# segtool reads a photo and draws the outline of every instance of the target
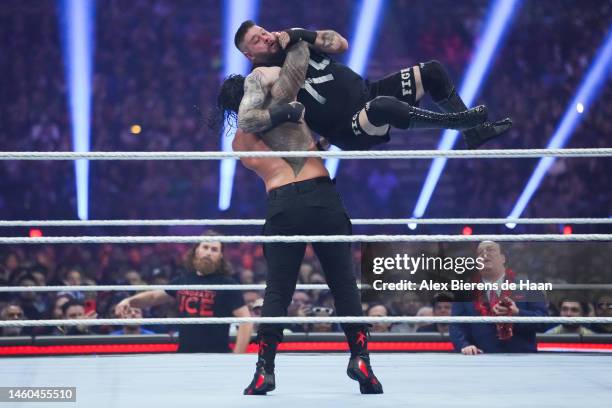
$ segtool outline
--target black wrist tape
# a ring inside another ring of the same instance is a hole
[[[290,46],[300,41],[304,41],[314,45],[317,37],[317,32],[299,28],[294,28],[285,31],[289,34],[290,39],[289,44]]]
[[[270,116],[272,125],[275,126],[285,122],[298,122],[300,119],[304,110],[303,104],[293,104],[286,104],[278,105],[270,108],[269,111]]]

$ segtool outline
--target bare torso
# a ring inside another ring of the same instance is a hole
[[[233,143],[233,151],[262,151],[283,150],[287,151],[316,150],[315,144],[310,130],[305,123],[291,123],[287,122],[280,125],[260,135],[244,132],[238,128]],[[321,159],[317,158],[300,159],[301,163],[296,168],[295,163],[290,163],[286,160],[281,158],[242,158],[241,162],[248,168],[254,171],[264,182],[267,191],[292,183],[329,175]],[[274,67],[264,69],[269,83],[273,83],[278,76],[279,69]],[[264,139],[269,143],[267,145]]]
[[[295,175],[293,170],[287,162],[280,158],[242,158],[241,160],[244,165],[255,172],[265,183],[266,191],[291,183],[329,175],[320,158],[307,158],[299,173]],[[235,151],[272,151],[256,134],[242,132],[239,128],[236,134],[233,145]],[[316,150],[313,143],[311,150]]]

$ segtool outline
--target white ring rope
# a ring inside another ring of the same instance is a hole
[[[430,159],[442,157],[451,158],[528,158],[551,157],[607,157],[612,156],[612,148],[582,148],[578,149],[499,149],[477,150],[405,150],[387,151],[381,150],[359,151],[265,151],[237,152],[214,151],[202,152],[173,152],[169,151],[149,152],[42,152],[27,151],[0,152],[0,160],[74,160],[78,159],[97,160],[216,160],[232,158],[297,157],[308,157],[354,159]]]
[[[111,285],[51,286],[24,286],[0,287],[0,293],[7,292],[65,292],[80,291],[84,292],[107,291],[135,291],[158,290],[179,290],[183,289],[190,290],[241,290],[245,291],[256,290],[265,290],[266,284],[234,284],[222,285],[218,284],[216,285]],[[327,284],[297,284],[295,290],[330,290]],[[368,285],[357,284],[358,288],[363,289],[369,288]]]
[[[400,316],[375,317],[354,316],[333,316],[329,317],[249,317],[197,318],[144,318],[134,319],[130,318],[122,319],[68,319],[46,320],[10,320],[0,321],[0,327],[25,327],[48,326],[73,326],[106,325],[121,326],[126,325],[209,324],[256,323],[292,323],[296,324],[319,323],[558,323],[575,324],[612,323],[612,317],[547,317],[489,316]]]
[[[240,242],[269,243],[330,242],[476,242],[488,240],[503,242],[544,241],[566,242],[571,241],[612,241],[612,234],[505,234],[489,234],[487,235],[307,235],[265,236],[260,235],[248,236],[239,235],[229,236],[124,236],[67,236],[45,237],[0,237],[0,244],[57,244],[76,243],[80,244],[91,243],[188,243],[213,242],[231,243]]]
[[[0,227],[41,227],[54,226],[77,227],[112,226],[246,226],[250,225],[259,226],[264,225],[265,219],[162,219],[140,220],[114,219],[116,220],[0,220]],[[509,224],[612,224],[612,218],[435,218],[425,219],[403,218],[394,219],[386,218],[382,219],[351,219],[352,225],[404,225],[408,224],[433,225],[484,224],[488,225]]]
[[[23,292],[82,292],[115,291],[139,291],[162,290],[208,290],[223,291],[227,290],[231,291],[235,290],[248,291],[260,291],[265,290],[266,284],[233,284],[231,285],[102,285],[58,286],[14,286],[0,287],[0,293]],[[552,283],[552,290],[608,290],[612,289],[612,284],[564,284]],[[330,290],[327,284],[297,284],[295,290]],[[359,289],[371,289],[370,285],[364,284],[357,284]]]

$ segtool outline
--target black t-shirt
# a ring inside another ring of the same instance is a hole
[[[319,134],[328,138],[333,141],[333,137],[340,124],[351,121],[352,116],[366,104],[368,97],[368,86],[365,80],[346,65],[336,62],[327,55],[310,49],[310,60],[306,74],[306,79],[304,85],[298,94],[297,100],[305,106],[305,121],[312,130]]]
[[[241,291],[232,290],[228,291],[196,290],[183,289],[178,291],[166,290],[168,294],[176,299],[179,313],[179,317],[232,317],[235,310],[245,305]],[[178,352],[201,352],[218,353],[229,352],[229,324],[208,324],[200,325],[190,324],[179,326],[179,345]],[[217,274],[202,276],[195,274],[192,274],[173,279],[169,284],[176,285],[197,285],[238,284],[235,280],[228,276]]]

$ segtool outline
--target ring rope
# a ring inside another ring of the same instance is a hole
[[[0,244],[23,244],[110,243],[183,243],[218,242],[227,243],[244,242],[267,243],[332,242],[439,242],[443,241],[450,242],[477,242],[486,240],[511,242],[534,241],[553,241],[557,242],[578,241],[612,241],[612,234],[498,234],[489,234],[487,235],[303,235],[269,236],[256,235],[252,236],[235,235],[221,236],[68,236],[46,237],[0,237]]]
[[[254,290],[266,290],[266,284],[232,284],[230,285],[108,285],[42,286],[14,286],[0,287],[0,293],[23,292],[86,292],[109,291],[137,291],[160,290],[212,290],[219,291],[230,290],[228,291],[237,290],[247,291]],[[612,290],[612,284],[562,284],[552,283],[552,290]],[[325,284],[297,284],[295,290],[329,290],[329,286]],[[359,289],[371,289],[371,286],[366,284],[357,284]]]
[[[153,318],[99,319],[16,320],[8,320],[0,321],[0,327],[66,326],[113,325],[120,326],[124,325],[205,324],[261,323],[292,323],[296,324],[313,323],[454,323],[556,323],[577,324],[612,323],[612,317],[559,317],[540,316],[536,317],[502,316],[399,316],[376,317],[355,316],[332,316],[328,317],[249,317],[197,318]]]
[[[0,293],[7,292],[63,292],[80,291],[84,292],[107,291],[135,291],[158,290],[179,290],[183,289],[192,290],[213,290],[217,291],[224,290],[265,290],[266,284],[230,284],[226,285],[216,284],[211,285],[99,285],[61,286],[22,286],[0,287]],[[325,284],[297,284],[295,290],[327,290],[330,288]],[[357,284],[358,288],[363,289],[369,288],[369,285],[361,284]]]
[[[334,151],[262,151],[240,152],[213,151],[203,152],[172,152],[168,151],[152,152],[39,152],[32,151],[16,152],[0,152],[0,160],[74,160],[78,159],[97,160],[211,160],[249,158],[280,157],[306,157],[356,159],[430,159],[443,157],[448,158],[528,158],[551,157],[607,157],[612,156],[612,148],[580,148],[578,149],[499,149],[477,150],[404,150]]]
[[[0,227],[25,227],[32,226],[36,227],[59,226],[74,227],[113,226],[203,226],[211,225],[230,226],[265,225],[265,219],[164,219],[136,220],[117,219],[113,220],[0,220]],[[424,219],[404,218],[392,219],[387,217],[382,219],[351,219],[352,225],[392,225],[419,224],[423,225],[490,224],[494,225],[499,224],[612,224],[612,218],[436,218]]]

